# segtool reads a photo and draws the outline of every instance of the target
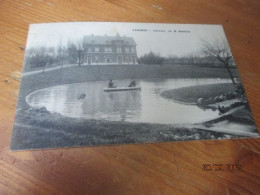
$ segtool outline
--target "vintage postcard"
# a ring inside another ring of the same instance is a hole
[[[253,137],[259,136],[251,113],[246,95],[241,83],[236,65],[223,29],[221,25],[193,25],[138,23],[98,23],[92,22],[78,23],[57,23],[35,24],[30,25],[26,49],[20,90],[12,136],[11,150],[22,150],[48,148],[70,147],[104,145],[132,143],[144,143],[210,139],[223,139]]]

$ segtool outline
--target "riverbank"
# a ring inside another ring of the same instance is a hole
[[[227,94],[234,91],[234,85],[231,83],[225,83],[221,84],[217,84],[201,85],[196,86],[179,88],[177,89],[167,90],[161,93],[162,97],[185,104],[191,104],[200,106],[203,109],[214,109],[214,110],[218,109],[218,106],[222,108],[222,111],[226,109],[226,113],[219,113],[224,115],[221,115],[216,119],[201,124],[209,130],[217,130],[215,127],[219,128],[221,131],[225,128],[224,123],[227,123],[227,129],[230,129],[231,124],[235,125],[236,129],[248,129],[252,133],[257,133],[257,131],[252,114],[249,107],[248,103],[243,103],[236,99],[226,100],[222,102],[219,100],[212,104],[207,103],[202,105],[199,104],[198,99],[202,99],[206,101],[210,99],[214,100],[215,97],[219,97],[224,94]],[[223,106],[226,102],[226,106],[224,108]],[[236,104],[238,106],[231,106]],[[239,109],[235,108],[242,107]]]
[[[166,125],[142,123],[117,122],[101,120],[95,120],[79,119],[65,117],[59,114],[52,114],[43,109],[38,110],[30,108],[26,110],[21,109],[17,112],[17,116],[14,126],[14,133],[12,139],[16,141],[12,143],[11,150],[21,149],[19,150],[32,148],[34,149],[43,148],[64,147],[94,145],[104,145],[132,143],[143,143],[160,142],[189,140],[210,139],[236,138],[241,137],[227,133],[201,130],[201,129],[183,125]]]
[[[189,87],[178,88],[178,89],[167,90],[161,93],[161,96],[165,98],[189,104],[197,104],[199,98],[207,99],[216,97],[234,90],[234,85],[231,83],[220,83],[222,84],[217,84],[201,85]]]

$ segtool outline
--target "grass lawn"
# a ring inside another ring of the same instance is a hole
[[[221,139],[226,137],[226,134],[217,132],[206,131],[181,125],[167,125],[143,123],[134,123],[115,121],[95,120],[79,119],[65,117],[58,114],[52,114],[47,111],[41,111],[33,109],[22,110],[18,110],[18,114],[14,125],[13,140],[11,147],[12,150],[20,149],[29,149],[63,147],[94,145],[104,145],[128,143],[142,143],[189,140],[210,139]],[[235,138],[239,136],[231,136]]]
[[[229,91],[233,91],[233,89],[234,85],[231,83],[224,83],[222,84],[216,84],[202,85],[189,87],[185,87],[177,89],[167,90],[161,93],[161,97],[162,96],[166,98],[171,99],[182,102],[186,103],[197,104],[197,100],[200,98],[209,99],[209,98],[213,98],[220,95],[225,93]]]

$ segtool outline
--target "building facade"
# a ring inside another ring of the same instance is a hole
[[[115,36],[95,36],[93,35],[89,36],[85,36],[83,39],[83,44],[82,48],[83,56],[82,63],[88,65],[93,65],[122,64],[137,64],[137,59],[136,44],[133,38],[131,37],[121,36],[118,34]]]

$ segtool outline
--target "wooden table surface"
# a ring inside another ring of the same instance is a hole
[[[247,194],[255,194],[260,193],[260,139],[249,139],[202,141],[111,146],[99,147],[91,147],[32,151],[10,152],[9,148],[19,86],[19,73],[22,69],[24,51],[29,23],[88,21],[114,21],[137,22],[174,23],[215,24],[223,24],[228,39],[243,81],[258,128],[260,128],[260,43],[259,39],[260,29],[260,0],[213,0],[209,1],[181,0],[130,0],[126,1],[116,0],[89,0],[84,1],[74,0],[63,1],[53,0],[0,0],[0,7],[0,194],[122,194],[126,193],[137,194],[207,194],[234,194],[238,193]],[[202,171],[203,164],[217,164],[242,164],[242,171]]]

